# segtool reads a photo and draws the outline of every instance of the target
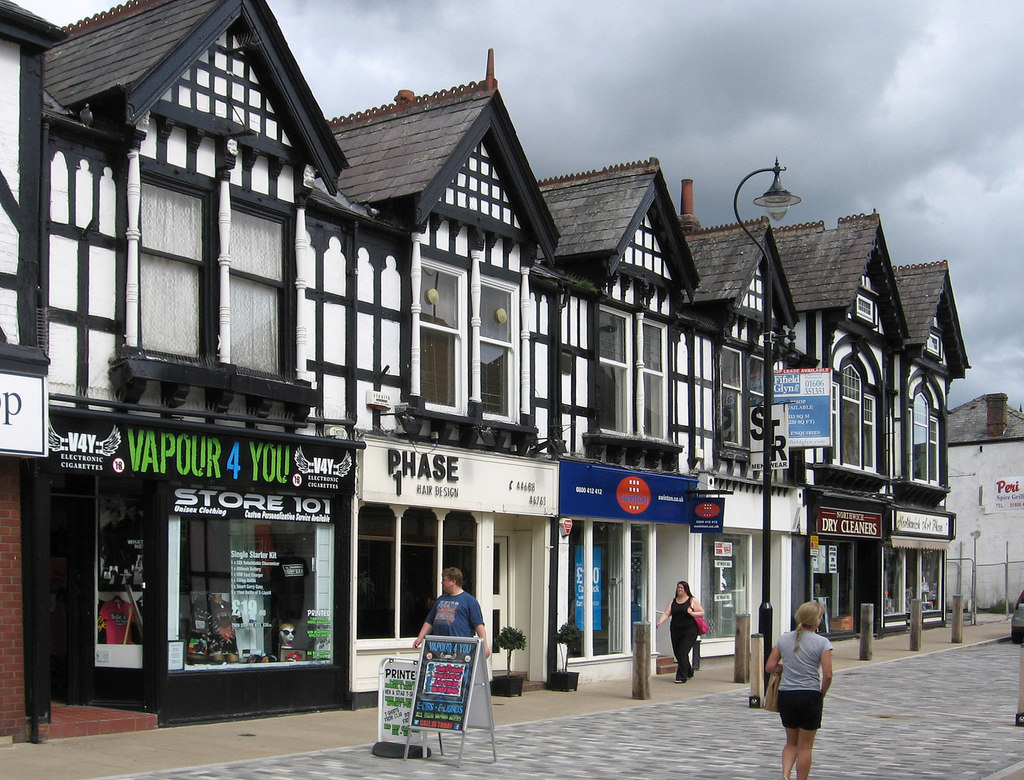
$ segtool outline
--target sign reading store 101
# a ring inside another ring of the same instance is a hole
[[[352,453],[311,441],[298,444],[254,437],[241,432],[235,436],[210,431],[179,431],[72,419],[65,424],[50,422],[48,467],[56,471],[196,481],[237,486],[289,487],[309,490],[350,491],[355,486]]]

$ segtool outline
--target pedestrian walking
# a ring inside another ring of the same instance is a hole
[[[698,626],[694,618],[704,616],[704,610],[698,599],[694,597],[686,581],[678,581],[676,588],[676,593],[656,622],[656,627],[660,627],[665,622],[671,619],[670,632],[673,652],[677,662],[676,684],[686,683],[695,673],[690,660],[690,654],[699,634]]]
[[[793,767],[797,768],[797,780],[806,780],[810,773],[814,740],[822,722],[823,701],[832,681],[832,644],[828,638],[816,633],[824,613],[824,606],[815,600],[801,604],[794,616],[797,628],[782,635],[773,648],[765,665],[768,675],[781,670],[781,681],[779,686],[778,707],[781,721],[786,731],[786,743],[782,755],[782,772],[785,780],[790,780]]]
[[[486,658],[491,656],[491,649],[487,641],[486,630],[480,605],[476,598],[463,590],[463,574],[459,568],[449,567],[442,571],[442,593],[435,601],[413,644],[414,649],[418,649],[428,634],[443,636],[479,636],[483,643]]]

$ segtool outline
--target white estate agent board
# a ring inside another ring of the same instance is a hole
[[[0,371],[0,454],[8,454],[39,457],[47,456],[48,411],[46,377]]]
[[[789,443],[790,448],[810,448],[831,446],[831,369],[788,369],[774,372],[774,401],[778,404],[785,404],[787,410]]]

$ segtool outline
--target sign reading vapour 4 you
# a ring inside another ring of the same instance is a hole
[[[550,517],[557,512],[557,467],[554,463],[434,446],[411,445],[391,439],[379,441],[366,437],[360,472],[361,500],[435,507],[452,506],[464,511],[486,511]]]
[[[241,429],[237,430],[207,426],[201,429],[165,428],[67,416],[54,411],[50,423],[48,468],[54,471],[212,483],[238,489],[258,488],[265,492],[283,488],[350,493],[354,487],[352,443],[325,443],[332,440],[310,439],[308,443],[299,437],[276,438]],[[198,507],[210,497],[192,496]]]

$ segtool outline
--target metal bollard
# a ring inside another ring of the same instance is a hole
[[[650,684],[650,624],[645,622],[634,623],[633,646],[633,672],[632,699],[651,699]]]
[[[859,660],[864,661],[868,661],[872,659],[873,653],[873,647],[874,603],[861,603],[860,624],[860,637]]]
[[[749,681],[750,650],[749,638],[750,624],[750,614],[740,614],[736,616],[735,627],[734,656],[734,683],[745,683]]]
[[[917,651],[921,649],[923,621],[922,603],[920,599],[912,599],[910,611],[910,637],[909,650],[913,651]]]
[[[1015,723],[1016,726],[1024,726],[1024,645],[1022,645],[1020,657],[1018,701]]]
[[[749,708],[761,708],[765,687],[763,658],[764,638],[762,634],[756,633],[750,637],[750,681],[751,691],[748,701]]]
[[[951,631],[951,643],[959,644],[963,642],[964,602],[963,595],[954,595],[953,600],[953,619]]]

